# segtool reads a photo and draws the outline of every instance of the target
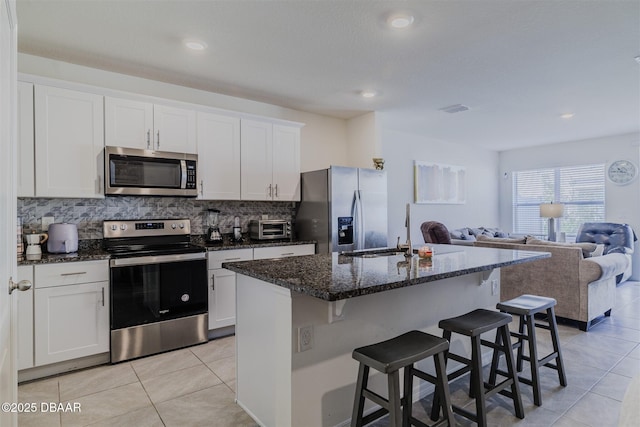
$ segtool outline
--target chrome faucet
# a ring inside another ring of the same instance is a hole
[[[406,214],[405,225],[407,234],[407,238],[406,243],[402,244],[400,242],[400,238],[398,235],[397,245],[397,249],[405,252],[405,257],[413,257],[413,252],[411,240],[411,233],[410,210],[410,203],[406,203]]]

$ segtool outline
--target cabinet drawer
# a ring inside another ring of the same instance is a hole
[[[246,249],[236,249],[230,250],[212,251],[208,252],[208,269],[215,269],[222,268],[222,262],[230,262],[252,260],[253,258],[253,249],[248,248]]]
[[[258,248],[254,248],[254,259],[280,258],[293,256],[310,255],[315,253],[315,244],[306,244],[304,245],[293,245],[281,246]]]
[[[35,266],[35,279],[34,288],[44,288],[58,286],[70,285],[103,281],[109,281],[109,269],[107,260],[100,260],[96,261],[89,261],[39,265]]]

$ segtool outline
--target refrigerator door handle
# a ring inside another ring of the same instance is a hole
[[[356,249],[360,250],[364,249],[365,232],[364,215],[361,196],[362,197],[360,190],[355,190],[355,203],[356,209],[355,216],[356,228]]]

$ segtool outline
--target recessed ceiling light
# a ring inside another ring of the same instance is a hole
[[[637,63],[640,64],[640,56],[637,56],[634,58]]]
[[[409,27],[414,21],[414,17],[411,15],[406,15],[403,14],[399,15],[393,15],[389,17],[388,22],[391,27],[398,29],[403,29]]]
[[[202,51],[206,49],[208,45],[204,42],[199,40],[191,39],[186,39],[188,40],[184,40],[184,45],[188,48],[195,51]]]
[[[559,116],[563,119],[570,119],[574,117],[574,113],[564,113]]]
[[[364,90],[362,91],[361,92],[361,96],[365,98],[372,98],[376,96],[377,94],[378,93],[374,90]]]

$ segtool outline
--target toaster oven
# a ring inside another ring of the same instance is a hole
[[[251,239],[258,240],[287,239],[291,237],[291,222],[286,220],[251,220],[249,224],[249,236]]]

